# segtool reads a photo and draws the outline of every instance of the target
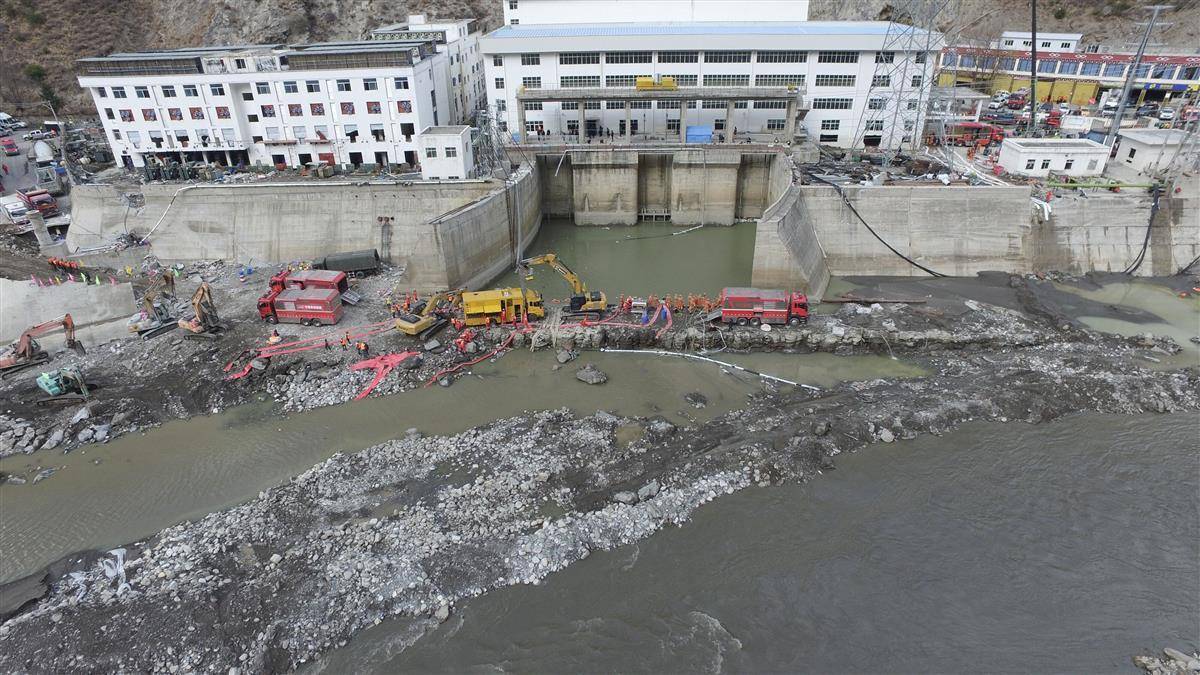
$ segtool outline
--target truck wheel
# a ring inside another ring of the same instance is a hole
[[[301,325],[305,326],[309,326],[312,325],[312,320],[307,318],[305,318],[300,321]]]
[[[264,319],[267,323],[272,324],[276,324],[278,321],[276,316],[272,314],[268,314]]]
[[[740,326],[744,326],[748,325],[748,321],[745,317],[741,317],[737,319],[737,324]]]
[[[801,319],[798,317],[792,317],[788,320],[788,324],[792,326],[796,326],[801,324]]]
[[[312,325],[318,327],[323,326],[323,322],[318,318],[316,318],[312,320]]]
[[[758,326],[761,322],[761,320],[757,317],[755,317],[750,320],[750,324],[754,326]]]

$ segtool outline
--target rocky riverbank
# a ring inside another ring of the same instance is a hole
[[[603,413],[578,418],[560,410],[500,421],[455,436],[422,438],[415,434],[351,455],[338,455],[249,503],[165,530],[150,540],[129,545],[122,570],[113,555],[89,559],[48,576],[45,593],[0,626],[0,670],[196,670],[287,671],[348,640],[356,632],[387,619],[430,625],[449,616],[457,602],[506,585],[534,582],[594,551],[633,542],[666,525],[683,522],[698,505],[744,487],[808,479],[834,464],[837,455],[874,443],[948,431],[968,419],[1037,423],[1082,410],[1122,414],[1200,409],[1200,369],[1151,373],[1104,341],[1079,340],[1005,349],[953,349],[928,354],[931,376],[916,380],[851,383],[816,393],[789,388],[754,398],[745,408],[703,424],[679,429],[662,418],[622,418]]]

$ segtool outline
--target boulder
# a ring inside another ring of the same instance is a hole
[[[613,499],[615,502],[627,505],[632,505],[637,503],[638,499],[638,495],[630,491],[622,491],[614,494]]]
[[[580,381],[590,385],[598,385],[607,382],[608,376],[602,371],[597,368],[592,364],[588,363],[581,369],[576,372],[576,378]]]

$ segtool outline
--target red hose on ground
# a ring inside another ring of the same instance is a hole
[[[375,376],[372,380],[353,400],[360,400],[370,394],[378,385],[397,365],[410,358],[418,355],[418,352],[410,351],[406,351],[398,353],[383,354],[373,358],[363,360],[350,365],[350,370],[355,371],[370,368],[375,369]]]

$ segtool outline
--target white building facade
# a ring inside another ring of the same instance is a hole
[[[80,60],[79,84],[90,92],[117,162],[133,168],[160,161],[201,161],[231,166],[256,165],[297,167],[311,163],[358,166],[418,165],[418,130],[447,121],[450,111],[447,59],[430,41],[369,41],[360,42],[201,48],[118,54]]]
[[[1039,53],[1056,52],[1070,53],[1077,51],[1083,35],[1074,33],[1061,33],[1039,32],[1037,36],[1037,48]],[[1033,36],[1032,32],[1010,31],[1003,31],[999,40],[993,41],[992,47],[996,49],[1017,50],[1029,50],[1033,45]]]
[[[749,133],[782,141],[786,120],[784,101],[737,101],[730,116],[726,101],[716,97],[717,90],[747,87],[794,87],[807,111],[800,123],[810,140],[839,147],[892,146],[920,132],[942,40],[940,35],[929,41],[931,51],[908,52],[882,51],[889,32],[888,22],[742,21],[742,3],[720,3],[728,20],[651,23],[526,24],[506,25],[482,38],[489,104],[505,136],[579,135],[578,102],[525,103],[525,129],[518,129],[517,95],[535,89],[605,89],[634,90],[638,76],[672,77],[679,88],[699,87],[698,100],[690,103],[684,124],[711,126],[716,134]],[[634,135],[668,138],[679,132],[679,102],[633,100],[630,123]],[[625,131],[624,102],[588,99],[584,116],[585,134]],[[518,0],[518,12],[535,5],[553,5],[552,0]],[[705,87],[715,91],[712,99],[702,97]],[[558,0],[567,7],[585,3]]]
[[[808,20],[809,0],[535,0],[503,0],[504,20],[506,25],[536,25],[549,24],[738,21],[802,22]]]
[[[997,162],[1007,173],[1031,177],[1046,177],[1052,172],[1059,175],[1077,177],[1097,176],[1103,173],[1111,150],[1105,145],[1086,139],[1041,139],[1007,138],[1002,143]]]
[[[1194,165],[1196,161],[1196,144],[1186,147],[1190,139],[1188,133],[1182,129],[1137,128],[1118,131],[1120,144],[1115,153],[1115,160],[1141,173],[1152,173],[1168,169],[1174,162],[1184,165]]]
[[[423,130],[420,134],[422,178],[426,180],[453,180],[474,178],[475,164],[471,139],[471,128],[464,125],[457,126],[430,127]]]
[[[443,123],[467,124],[472,122],[475,111],[486,106],[486,91],[484,85],[484,66],[479,46],[480,32],[474,29],[474,19],[460,19],[440,21],[428,21],[425,15],[409,15],[406,23],[385,26],[372,31],[370,35],[371,40],[433,41],[438,51],[446,55],[446,66],[449,70],[447,78],[449,87],[450,115]]]

